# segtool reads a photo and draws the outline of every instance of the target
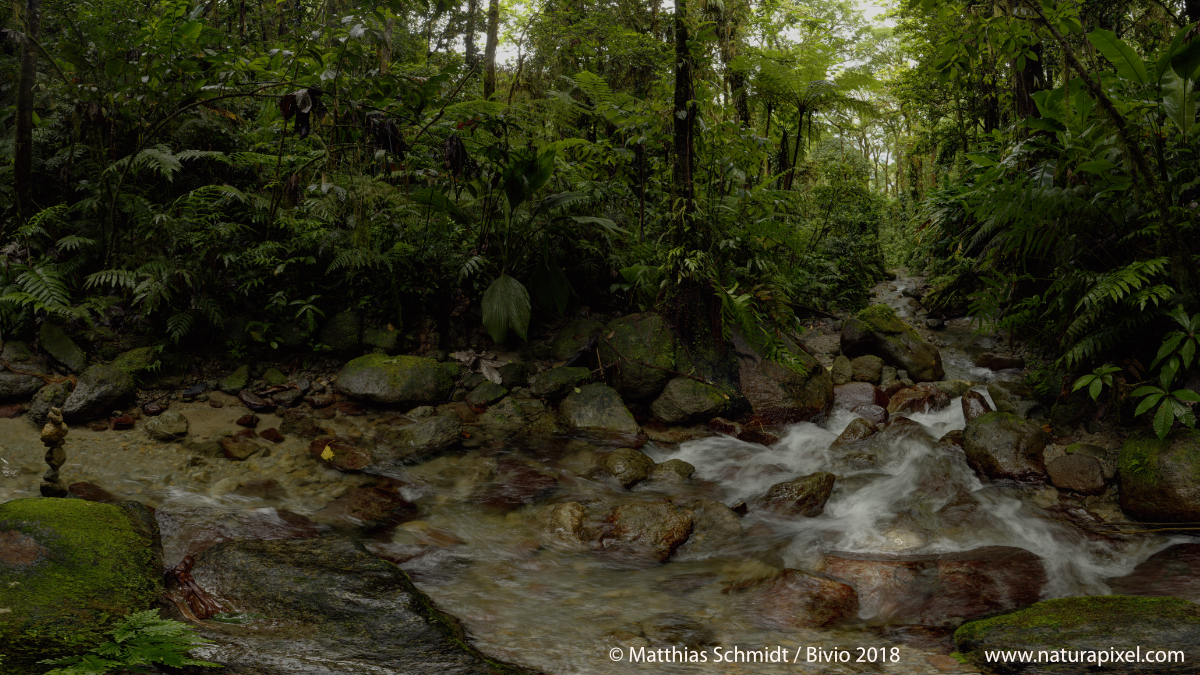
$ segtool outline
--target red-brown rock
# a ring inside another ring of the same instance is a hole
[[[724,434],[737,437],[741,432],[742,428],[740,424],[721,417],[710,419],[707,424],[707,428],[714,433]]]
[[[746,588],[734,591],[735,596],[753,622],[764,628],[779,630],[823,627],[854,619],[859,612],[859,602],[855,590],[849,585],[792,569],[785,569],[777,576]]]
[[[1173,596],[1200,603],[1200,543],[1177,544],[1155,554],[1140,564],[1128,576],[1111,579],[1107,582],[1113,594],[1137,596]]]
[[[365,415],[367,411],[365,406],[359,403],[352,401],[342,401],[335,404],[334,407],[340,413],[347,416],[358,416]]]
[[[949,405],[949,397],[945,393],[933,388],[914,387],[909,389],[902,389],[892,396],[887,407],[889,414],[923,412],[930,412],[943,409]]]
[[[552,475],[540,472],[529,466],[512,460],[502,460],[497,463],[496,476],[491,483],[480,490],[477,502],[490,508],[507,511],[542,500],[551,494],[557,486],[558,480]]]
[[[105,503],[115,503],[123,500],[121,498],[95,484],[84,482],[78,482],[68,485],[68,492],[76,497],[89,501]]]
[[[282,443],[285,439],[284,435],[276,428],[268,428],[258,433],[259,437],[277,444]]]
[[[334,500],[315,515],[320,519],[334,519],[350,523],[368,530],[385,528],[415,517],[418,511],[417,506],[406,500],[393,490],[386,487],[360,487],[351,490]]]
[[[238,399],[245,407],[254,412],[258,412],[269,413],[274,411],[277,406],[273,403],[265,400],[252,392],[247,390],[243,390],[238,393]]]
[[[262,446],[251,438],[240,436],[222,438],[220,441],[224,455],[229,459],[238,461],[242,461],[248,458],[260,450]]]
[[[987,402],[983,395],[975,391],[969,390],[962,395],[961,404],[965,420],[968,422],[982,415],[993,411],[991,407]]]
[[[887,423],[890,417],[888,411],[884,407],[876,405],[860,405],[851,408],[851,412],[875,424]]]
[[[323,437],[311,442],[309,448],[311,454],[315,457],[342,471],[357,471],[371,464],[374,460],[373,454],[369,450],[357,447],[348,440]]]
[[[863,418],[856,418],[849,424],[833,443],[835,445],[842,445],[865,439],[875,434],[877,430],[875,424]]]
[[[665,562],[676,549],[686,541],[692,530],[692,522],[689,512],[681,512],[668,500],[657,500],[622,504],[611,511],[607,520],[612,525],[603,542],[605,548],[639,557],[646,557],[658,562]]]
[[[333,405],[336,401],[336,397],[331,394],[321,394],[304,397],[304,402],[314,408],[325,408]]]
[[[234,423],[238,425],[249,428],[256,428],[260,420],[259,416],[249,413],[238,418]]]
[[[1099,460],[1092,456],[1080,453],[1062,455],[1047,464],[1046,470],[1051,482],[1056,488],[1089,495],[1099,495],[1104,493],[1106,486],[1102,465]]]
[[[868,382],[852,382],[834,387],[834,406],[850,410],[859,406],[874,405],[887,408],[889,400],[888,395],[883,390]]]
[[[765,494],[756,501],[755,509],[771,511],[785,515],[798,515],[806,517],[814,517],[823,513],[823,508],[831,493],[836,477],[829,472],[818,472],[813,474],[773,485]]]
[[[18,404],[9,404],[0,406],[0,419],[5,419],[14,418],[22,414],[26,411],[26,407],[22,404],[16,403]]]
[[[142,406],[143,413],[148,416],[157,416],[166,410],[167,407],[157,402],[148,402]]]
[[[112,430],[125,430],[132,429],[136,423],[136,419],[130,415],[124,415],[111,419]]]
[[[754,443],[769,447],[779,443],[781,439],[775,434],[758,429],[752,429],[746,428],[737,434],[737,438],[745,442]]]

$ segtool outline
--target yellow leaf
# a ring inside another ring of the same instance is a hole
[[[334,454],[330,446],[328,444],[324,449],[320,456],[323,459],[327,461],[333,458]]]
[[[581,393],[581,389],[577,387],[575,387],[574,390],[575,393]]]
[[[387,326],[387,330],[390,331],[394,332],[395,330],[394,326],[390,323]]]

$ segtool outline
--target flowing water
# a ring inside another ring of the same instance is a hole
[[[591,476],[590,468],[606,449],[582,439],[547,437],[500,442],[445,455],[396,474],[404,495],[421,506],[420,518],[365,540],[369,548],[399,563],[440,606],[463,621],[475,646],[496,657],[552,673],[937,673],[945,646],[912,647],[885,639],[878,607],[864,601],[858,622],[834,629],[784,629],[761,622],[761,607],[732,589],[792,568],[821,573],[829,553],[908,555],[962,552],[989,546],[1018,547],[1040,556],[1047,574],[1041,597],[1107,593],[1106,580],[1129,574],[1137,564],[1176,540],[1164,536],[1098,537],[1063,521],[1042,489],[981,482],[960,455],[936,444],[944,433],[965,427],[958,399],[943,411],[908,415],[918,425],[892,437],[871,466],[856,468],[832,442],[854,417],[838,410],[822,423],[791,425],[778,445],[767,447],[720,435],[669,446],[646,445],[642,450],[656,461],[680,458],[698,469],[690,483],[642,484],[630,490]],[[346,524],[322,516],[322,506],[371,478],[338,473],[313,461],[304,442],[293,438],[244,463],[194,457],[175,444],[150,443],[141,432],[93,432],[75,428],[68,437],[66,479],[89,481],[157,507],[168,564],[212,541],[284,535],[300,514],[334,530]],[[684,546],[668,564],[646,565],[594,551],[572,552],[541,546],[527,516],[532,507],[509,511],[482,497],[498,484],[496,466],[508,461],[558,478],[551,502],[577,501],[598,514],[623,501],[666,497],[680,504],[704,498],[732,505],[751,500],[773,484],[822,470],[838,475],[832,497],[818,517],[782,517],[752,510],[741,519],[742,534],[717,547]],[[0,420],[0,501],[36,494],[42,466],[35,430],[24,420]],[[953,325],[939,334],[950,377],[983,381],[993,376],[971,366],[980,339],[966,325]],[[177,405],[192,422],[194,435],[229,430],[240,409]],[[706,655],[701,663],[628,663],[642,647]],[[725,663],[734,648],[777,658],[786,650],[786,663]],[[347,434],[368,432],[376,417],[337,418]]]

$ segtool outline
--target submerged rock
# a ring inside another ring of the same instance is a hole
[[[858,612],[859,602],[855,590],[849,585],[793,569],[784,569],[776,576],[736,591],[735,597],[749,615],[753,622],[763,627],[776,630],[825,627],[853,619]]]
[[[186,436],[188,431],[188,421],[179,411],[168,410],[152,418],[145,423],[145,429],[148,435],[157,440],[164,441],[172,441]]]
[[[1151,430],[1140,430],[1132,433],[1122,446],[1118,462],[1121,510],[1135,520],[1154,522],[1200,522],[1200,482],[1195,477],[1200,474],[1200,430],[1172,430],[1165,439],[1159,440]]]
[[[944,378],[944,371],[939,350],[924,340],[889,307],[884,305],[875,305],[861,311],[857,315],[846,320],[842,327],[841,344],[843,354],[854,357],[870,354],[881,355],[886,363],[907,371],[914,381],[936,381]]]
[[[836,476],[827,472],[818,472],[789,481],[778,483],[769,488],[765,494],[756,501],[756,509],[770,511],[784,515],[798,515],[806,517],[814,517],[823,513],[823,508],[832,491]]]
[[[420,417],[410,424],[396,425],[380,425],[377,429],[369,451],[373,460],[362,469],[372,472],[393,470],[405,464],[415,463],[460,441],[462,426],[457,415],[436,415],[428,417]]]
[[[1127,576],[1105,580],[1114,594],[1134,596],[1170,596],[1200,603],[1200,543],[1175,544],[1155,554],[1140,564]]]
[[[976,472],[989,478],[1023,480],[1044,478],[1046,469],[1043,454],[1047,441],[1047,436],[1040,426],[1008,413],[996,412],[982,415],[968,423],[964,431],[964,449],[968,463]]]
[[[447,369],[434,360],[413,356],[388,356],[384,354],[371,354],[349,361],[337,377],[336,387],[339,392],[361,400],[392,406],[436,405],[445,402],[453,389],[454,383]]]
[[[62,409],[64,419],[72,423],[85,421],[98,417],[107,416],[111,411],[124,405],[134,394],[134,382],[132,377],[124,371],[108,365],[93,365],[86,370],[79,377],[75,389],[66,400]]]
[[[613,527],[604,541],[605,548],[639,556],[647,556],[659,562],[665,562],[676,549],[686,541],[692,530],[692,519],[690,514],[680,511],[668,500],[624,503],[611,511],[607,519]]]

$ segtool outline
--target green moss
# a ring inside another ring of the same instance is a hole
[[[220,381],[219,388],[226,393],[235,394],[239,392],[247,386],[249,379],[249,370],[248,366],[243,365],[228,376]]]
[[[1010,629],[1020,630],[1022,639],[1030,642],[1056,644],[1061,641],[1060,631],[1094,625],[1098,633],[1104,631],[1106,624],[1116,621],[1126,621],[1138,616],[1200,624],[1200,606],[1186,600],[1169,597],[1093,596],[1062,598],[1042,601],[1026,608],[963,624],[954,634],[954,640],[960,646],[980,640],[988,633]],[[1038,629],[1051,629],[1045,633]]]
[[[859,312],[856,316],[875,330],[884,333],[913,333],[912,329],[895,315],[895,311],[885,305],[874,305]]]
[[[8,655],[22,661],[79,653],[107,639],[106,632],[112,620],[133,611],[144,610],[161,595],[161,551],[155,542],[156,532],[148,517],[137,518],[133,508],[71,499],[50,499],[30,498],[0,504],[0,532],[17,532],[26,543],[30,537],[37,541],[39,559],[29,564],[0,561],[0,609],[12,610],[0,614],[0,642]]]
[[[131,375],[135,375],[153,369],[158,365],[160,348],[156,347],[142,347],[125,352],[113,360],[110,365]]]
[[[275,368],[271,368],[263,373],[263,379],[266,384],[271,386],[284,385],[290,380],[279,370]]]

